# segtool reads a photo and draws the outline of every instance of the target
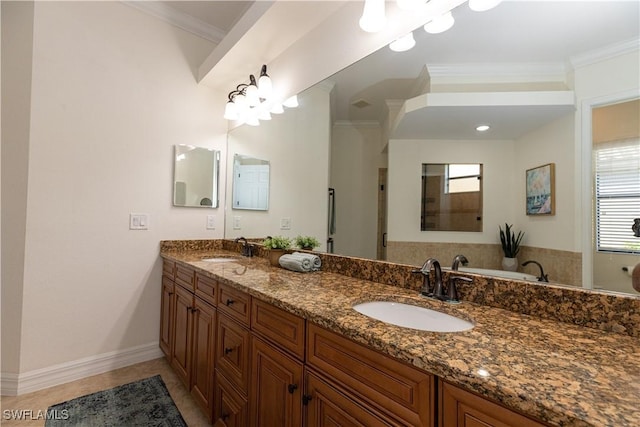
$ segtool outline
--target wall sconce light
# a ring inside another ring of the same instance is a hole
[[[365,0],[365,2],[362,16],[359,21],[359,25],[361,29],[367,32],[377,32],[383,29],[386,25],[385,6],[385,0]]]
[[[262,65],[261,71],[257,82],[253,74],[249,76],[249,84],[241,83],[236,88],[228,94],[228,100],[225,107],[224,118],[253,126],[259,125],[259,120],[271,120],[271,114],[279,114],[284,113],[283,104],[274,100],[272,96],[273,89],[271,80],[268,74],[266,65]],[[297,98],[295,105],[285,105],[289,107],[297,106]]]

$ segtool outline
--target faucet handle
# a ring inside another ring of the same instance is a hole
[[[457,302],[459,300],[456,283],[458,281],[463,281],[469,283],[473,283],[473,279],[467,277],[454,275],[449,278],[448,295],[449,301]]]

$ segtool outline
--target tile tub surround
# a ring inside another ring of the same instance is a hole
[[[200,260],[206,256],[231,254],[227,251],[205,250],[183,252],[175,251],[162,251],[162,257],[187,264],[220,281],[358,342],[366,344],[378,350],[512,408],[554,425],[631,426],[640,425],[640,409],[636,400],[640,378],[640,341],[635,337],[564,323],[469,302],[453,305],[418,297],[412,287],[390,286],[368,280],[325,271],[301,274],[270,266],[267,260],[259,257],[241,258],[234,262],[210,263]],[[462,317],[475,323],[473,330],[457,333],[435,333],[412,330],[386,324],[357,313],[351,307],[358,302],[389,299],[424,306]],[[502,303],[510,304],[509,297],[520,293],[523,283],[513,282],[514,288],[508,288],[509,282],[499,282],[494,287],[506,287]],[[360,273],[369,274],[366,268]]]
[[[474,278],[473,284],[458,283],[458,289],[461,300],[547,319],[640,337],[640,296],[623,295],[601,291],[591,291],[570,286],[535,283],[524,281],[501,279],[459,272],[459,275]],[[418,291],[422,285],[421,275],[412,273],[416,266],[315,252],[321,258],[323,271],[412,290]],[[240,253],[241,244],[230,240],[186,240],[184,241],[161,241],[161,253],[172,253],[183,254],[189,251],[202,252],[201,257],[210,256],[220,249]],[[262,238],[249,239],[254,245],[254,256],[267,258],[268,252],[261,244]],[[448,272],[443,272],[443,277],[448,281]]]

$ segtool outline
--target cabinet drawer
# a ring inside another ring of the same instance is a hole
[[[224,315],[220,315],[218,323],[218,333],[216,349],[217,370],[223,374],[227,379],[246,395],[248,394],[250,370],[249,362],[250,334],[249,330]]]
[[[242,291],[239,291],[224,284],[220,283],[218,290],[218,296],[217,303],[219,311],[223,312],[244,325],[249,326],[250,318],[250,296]]]
[[[305,320],[295,315],[260,300],[253,299],[251,311],[251,329],[259,333],[269,340],[272,341],[283,349],[288,351],[300,360],[304,360],[305,338]]]
[[[216,420],[216,426],[237,427],[243,427],[247,426],[248,417],[247,400],[238,393],[223,376],[216,373],[215,390],[214,394],[215,398],[214,407],[214,420]]]
[[[215,306],[217,301],[217,294],[218,284],[216,280],[203,275],[200,273],[196,273],[195,278],[195,292],[197,296],[198,296],[210,304]]]
[[[308,324],[307,362],[311,365],[338,381],[347,389],[374,407],[380,408],[390,416],[414,426],[435,425],[432,416],[434,403],[434,376],[421,371],[364,346],[356,343],[313,324]]]
[[[163,261],[163,266],[162,275],[165,277],[169,278],[170,280],[174,280],[175,278],[175,265],[176,265],[174,261],[164,260]]]
[[[470,426],[503,427],[507,426],[520,427],[544,427],[546,425],[519,414],[489,400],[440,380],[441,400],[441,419],[440,426],[445,427]]]
[[[194,287],[195,279],[195,270],[189,267],[180,264],[176,264],[175,275],[175,282],[180,285],[193,292],[195,291]]]

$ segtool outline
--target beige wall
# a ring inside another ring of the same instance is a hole
[[[16,140],[3,133],[3,158],[8,160],[5,148],[17,150],[9,167],[3,164],[3,207],[13,207],[2,211],[3,226],[2,255],[3,289],[12,297],[2,301],[3,324],[11,332],[1,336],[10,363],[2,373],[29,377],[37,370],[143,348],[150,357],[157,351],[161,267],[158,255],[158,241],[165,239],[214,238],[223,236],[223,210],[175,208],[171,206],[173,145],[180,143],[225,149],[226,123],[222,118],[224,94],[196,84],[193,71],[210,51],[212,44],[118,2],[35,2],[33,16],[7,13],[3,1],[3,66],[9,54],[22,57],[18,90],[3,92],[2,104],[3,120],[14,114],[21,124]],[[149,231],[129,231],[128,224],[131,211],[150,214]],[[5,32],[24,35],[24,42],[5,51]],[[218,226],[214,231],[205,229],[207,214],[215,214]],[[21,193],[7,187],[7,175]],[[32,69],[28,64],[32,45]],[[33,43],[28,39],[33,26]],[[33,77],[30,83],[27,76],[31,69]]]

